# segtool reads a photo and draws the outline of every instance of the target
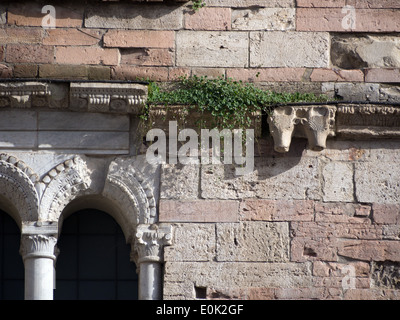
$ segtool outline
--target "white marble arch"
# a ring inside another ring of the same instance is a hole
[[[73,156],[55,166],[39,178],[25,163],[12,155],[2,154],[0,160],[0,204],[17,222],[21,230],[21,254],[24,258],[26,283],[25,299],[52,299],[52,277],[48,276],[54,266],[58,251],[56,244],[64,219],[74,212],[87,208],[98,209],[111,215],[121,227],[127,243],[131,244],[131,259],[136,263],[139,273],[139,299],[161,299],[161,267],[163,246],[171,244],[171,225],[157,225],[158,220],[155,195],[151,180],[135,168],[137,157],[122,157],[99,161],[93,161],[83,156]],[[43,269],[47,275],[43,277]]]

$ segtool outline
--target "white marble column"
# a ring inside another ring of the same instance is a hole
[[[35,234],[33,235],[23,235],[21,238],[21,247],[20,251],[24,262],[25,270],[25,300],[53,300],[54,278],[55,278],[54,265],[56,257],[56,247],[57,239],[53,236],[47,235]]]
[[[162,300],[162,273],[163,251],[163,247],[166,245],[170,245],[172,241],[172,227],[169,225],[162,226],[154,225],[138,225],[136,234],[135,251],[137,257],[135,261],[139,270],[139,300]]]

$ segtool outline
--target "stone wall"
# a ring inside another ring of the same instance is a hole
[[[399,100],[398,88],[390,85],[399,82],[400,57],[399,53],[400,9],[398,2],[389,0],[354,1],[288,0],[259,0],[255,1],[205,0],[206,6],[197,12],[193,12],[190,1],[164,2],[108,1],[92,0],[80,1],[73,0],[60,3],[49,1],[5,1],[0,6],[0,77],[31,78],[51,78],[105,80],[132,80],[143,78],[161,81],[175,81],[179,76],[206,75],[210,77],[225,76],[239,80],[254,82],[276,90],[327,92],[351,100],[357,99],[380,100]],[[41,9],[46,5],[54,5],[56,29],[43,29],[51,20],[43,20],[46,15]],[[350,83],[358,86],[355,91]]]
[[[327,149],[319,152],[304,149],[307,141],[295,138],[289,153],[282,155],[273,151],[271,140],[262,142],[263,155],[256,158],[254,173],[236,178],[232,169],[222,165],[186,166],[167,165],[162,169],[159,214],[160,221],[174,223],[174,245],[165,248],[164,298],[173,299],[399,299],[400,245],[400,214],[399,199],[400,163],[398,159],[399,140],[359,141],[327,139]]]
[[[61,3],[49,1],[3,1],[0,5],[0,77],[5,78],[36,78],[37,82],[16,87],[11,81],[0,87],[0,148],[2,153],[16,155],[40,168],[42,159],[54,159],[52,165],[80,153],[96,187],[74,190],[77,196],[103,193],[109,162],[113,177],[125,176],[123,183],[133,182],[129,165],[120,165],[125,161],[146,168],[136,159],[138,151],[147,152],[137,142],[138,105],[142,107],[144,94],[132,87],[127,93],[122,85],[75,83],[70,80],[121,81],[145,78],[163,82],[173,81],[184,75],[225,76],[277,90],[316,92],[358,101],[399,102],[400,62],[399,54],[400,6],[397,1],[247,0],[206,0],[206,6],[194,14],[190,2],[71,1]],[[257,140],[254,172],[236,177],[234,165],[196,165],[166,164],[152,171],[155,178],[153,188],[142,188],[139,199],[151,199],[151,221],[173,226],[173,235],[157,263],[164,262],[163,297],[170,299],[399,299],[400,245],[400,175],[398,106],[390,106],[389,110],[362,105],[348,110],[346,105],[337,108],[335,137],[329,136],[324,151],[311,151],[305,138],[294,137],[288,153],[276,153],[272,136]],[[53,5],[56,10],[56,29],[42,28],[44,5]],[[125,200],[120,213],[135,211],[135,203],[123,195],[111,201]],[[44,79],[60,79],[66,82],[45,82]],[[78,133],[79,129],[85,131],[86,140]]]

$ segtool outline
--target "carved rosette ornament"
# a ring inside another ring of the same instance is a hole
[[[22,256],[24,261],[31,258],[47,258],[55,260],[58,254],[58,248],[56,247],[57,239],[53,236],[47,235],[43,235],[37,234],[39,235],[23,235],[21,238],[21,244],[20,253]]]
[[[145,262],[162,262],[163,258],[163,247],[172,244],[172,228],[170,225],[166,226],[161,226],[155,224],[151,225],[138,225],[135,238],[135,248],[133,260],[135,260],[136,265],[139,266],[140,263]]]

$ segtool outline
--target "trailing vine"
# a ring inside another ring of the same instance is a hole
[[[207,114],[211,114],[211,123],[205,123],[200,121],[199,126],[203,128],[209,128],[244,129],[250,127],[255,114],[270,113],[275,105],[302,102],[324,102],[328,100],[327,96],[308,93],[279,93],[260,89],[249,83],[246,84],[241,81],[236,81],[230,78],[226,79],[222,77],[215,79],[211,79],[204,77],[193,76],[189,78],[183,76],[179,81],[176,89],[172,90],[161,89],[155,82],[149,82],[149,92],[147,105],[142,119],[149,120],[150,111],[152,106],[157,105],[164,105],[167,111],[170,106],[177,105],[182,106],[181,113],[181,120],[185,121],[185,117],[194,113]]]

